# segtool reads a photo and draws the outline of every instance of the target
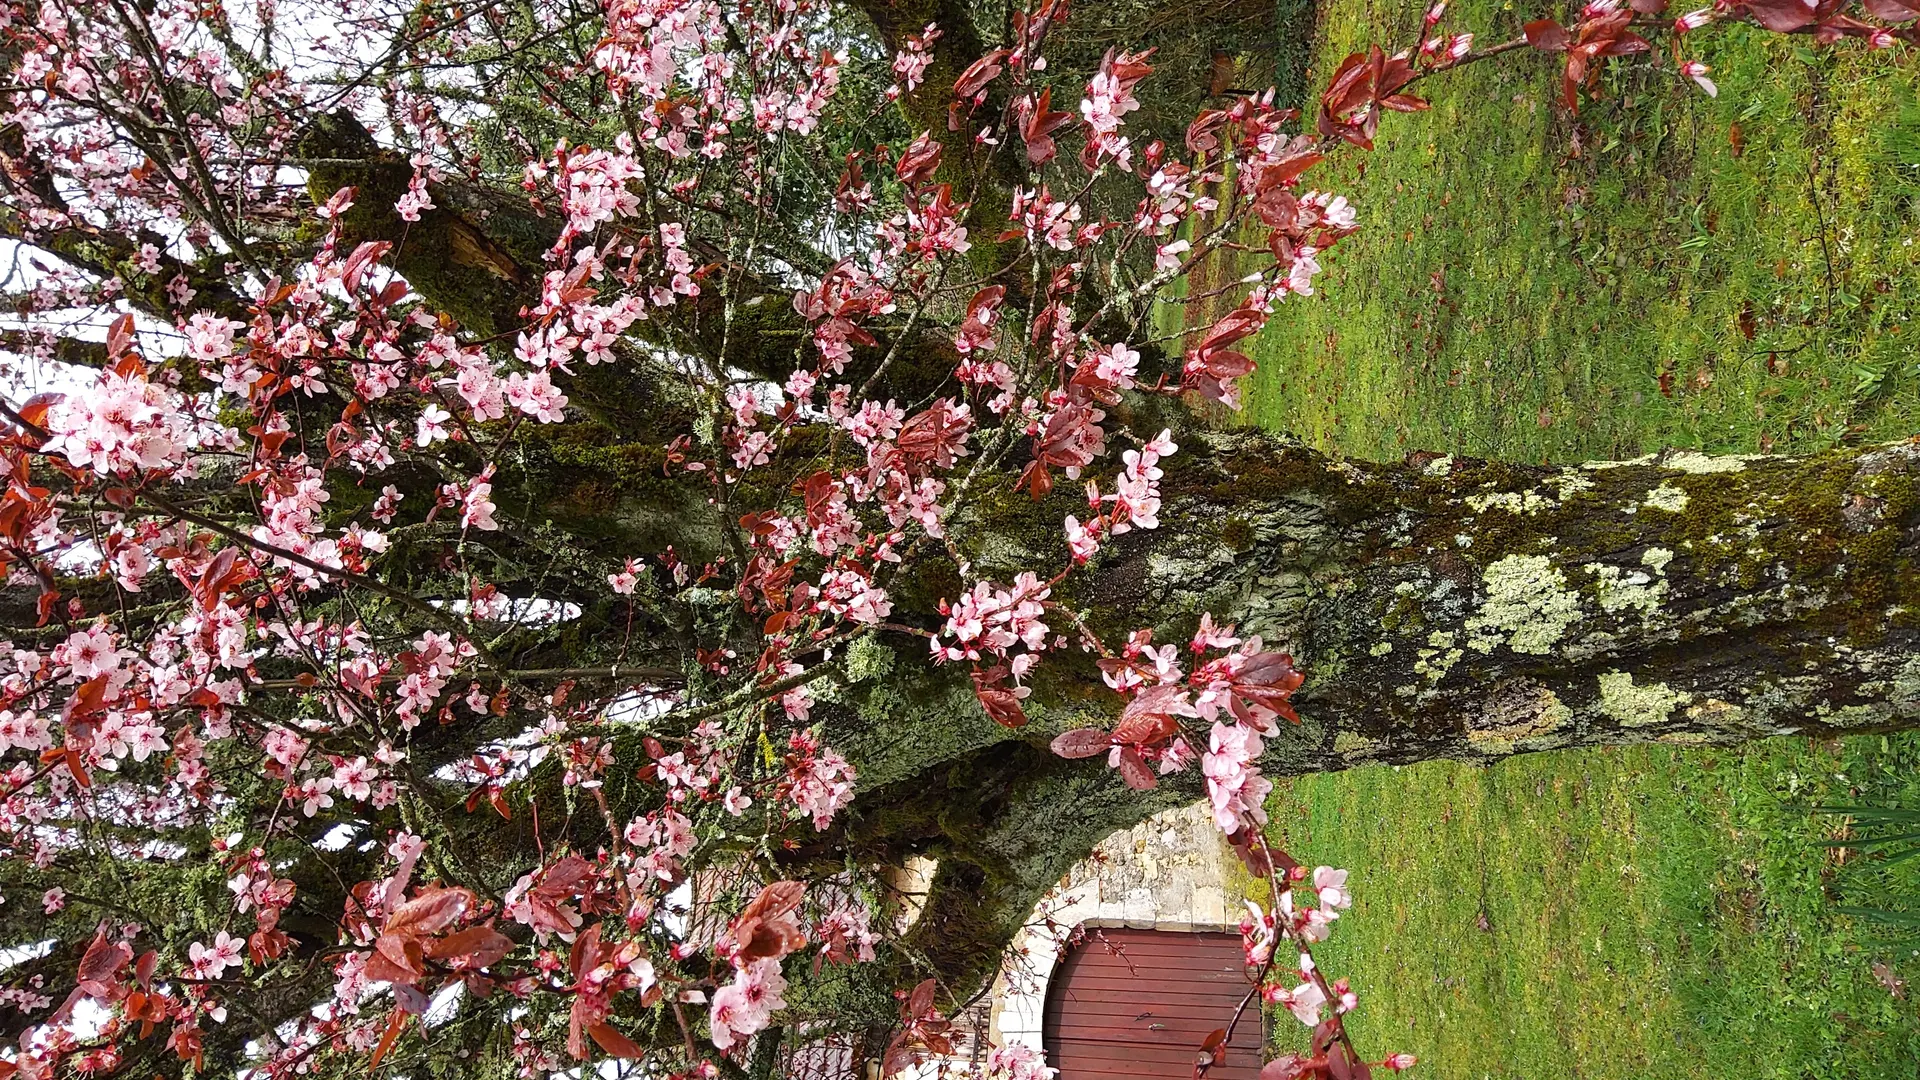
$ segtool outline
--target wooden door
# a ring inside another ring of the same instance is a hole
[[[1058,1080],[1189,1080],[1198,1048],[1212,1031],[1224,1027],[1251,985],[1239,934],[1090,929],[1084,943],[1074,949],[1054,971],[1043,1012],[1043,1036],[1049,1063],[1061,1071]],[[1225,1058],[1209,1072],[1210,1080],[1256,1080],[1260,1068],[1263,1031],[1258,1002],[1253,1003],[1237,1027]]]

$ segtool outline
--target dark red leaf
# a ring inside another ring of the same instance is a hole
[[[1875,17],[1890,23],[1903,23],[1920,18],[1920,8],[1899,0],[1864,0],[1865,10]]]
[[[1268,1062],[1262,1069],[1259,1075],[1259,1080],[1295,1080],[1304,1075],[1305,1063],[1298,1055],[1288,1054]]]
[[[1523,32],[1529,44],[1539,50],[1553,52],[1565,52],[1571,45],[1571,38],[1565,28],[1550,18],[1528,22],[1523,28]]]
[[[1738,6],[1745,8],[1763,27],[1774,32],[1787,33],[1812,24],[1815,20],[1815,5],[1798,0],[1747,0]]]
[[[204,610],[216,607],[239,555],[238,548],[224,548],[211,559],[194,586],[194,594]]]
[[[1223,349],[1206,353],[1200,359],[1210,375],[1222,379],[1230,379],[1239,378],[1251,373],[1256,367],[1255,363],[1248,355],[1235,350]]]
[[[370,1071],[377,1068],[394,1044],[403,1029],[407,1013],[397,1008],[392,1014],[389,1022],[379,1042],[368,1060],[367,1067]]]
[[[1010,51],[1005,48],[996,48],[977,59],[964,71],[953,87],[955,95],[962,99],[971,99],[989,82],[1000,74],[1004,68],[1003,62]]]
[[[365,241],[358,245],[345,261],[342,267],[342,284],[349,293],[358,292],[362,277],[370,265],[392,248],[392,243],[388,241]]]
[[[144,988],[151,988],[153,974],[157,966],[159,955],[156,950],[148,950],[135,961],[135,980]]]
[[[78,686],[63,708],[62,722],[68,724],[102,710],[105,706],[104,701],[108,683],[108,675],[102,674],[89,679]]]
[[[1146,744],[1155,743],[1172,735],[1178,728],[1177,715],[1191,715],[1191,709],[1187,700],[1187,688],[1178,684],[1151,686],[1140,691],[1129,701],[1113,731],[1113,742],[1128,744]]]
[[[27,400],[17,411],[22,419],[33,426],[44,428],[47,414],[53,405],[63,400],[65,395],[51,392],[36,394]]]
[[[922,133],[908,148],[896,165],[896,174],[901,181],[911,187],[918,187],[933,176],[938,167],[942,152],[941,144],[931,139],[930,133]]]
[[[458,919],[473,903],[473,893],[463,888],[430,888],[423,891],[397,908],[389,915],[383,928],[384,933],[404,937],[431,936]]]
[[[911,993],[906,1006],[911,1019],[923,1018],[933,1011],[936,980],[928,978],[917,985]]]
[[[366,965],[366,973],[369,980],[411,985],[425,975],[424,952],[417,939],[384,932],[375,941],[375,948]]]
[[[1043,88],[1037,99],[1029,99],[1025,109],[1025,120],[1021,128],[1030,163],[1035,165],[1044,164],[1056,155],[1057,150],[1052,133],[1073,119],[1070,112],[1055,112],[1050,110],[1050,88]]]
[[[1082,728],[1066,731],[1052,740],[1051,749],[1058,756],[1070,759],[1088,758],[1106,753],[1113,744],[1111,735],[1100,728]]]
[[[513,948],[513,941],[490,926],[475,926],[449,935],[428,940],[424,952],[430,958],[454,961],[467,968],[484,968],[498,962]]]
[[[1011,729],[1016,729],[1027,725],[1028,719],[1015,692],[1006,688],[984,688],[976,686],[975,693],[990,718],[1002,726]]]
[[[1243,827],[1228,837],[1231,848],[1240,859],[1250,875],[1257,879],[1264,880],[1273,876],[1275,872],[1275,860],[1269,857],[1269,849],[1255,845],[1250,830]]]
[[[766,885],[733,923],[732,934],[741,956],[750,960],[783,956],[805,946],[807,940],[793,914],[804,898],[805,883],[788,880]]]
[[[1016,485],[1016,490],[1027,489],[1033,501],[1038,501],[1046,497],[1053,487],[1049,471],[1043,462],[1034,459],[1025,467]]]
[[[1185,139],[1186,146],[1195,153],[1210,153],[1221,145],[1220,134],[1230,122],[1230,115],[1222,110],[1208,110],[1200,113],[1187,129]]]
[[[579,981],[585,973],[597,966],[602,949],[600,941],[600,924],[595,922],[579,933],[574,942],[569,957],[569,970],[575,982]]]
[[[1137,790],[1151,790],[1157,787],[1158,782],[1152,770],[1147,764],[1138,751],[1131,747],[1126,747],[1120,751],[1118,770],[1123,780],[1128,786]]]
[[[109,357],[117,361],[129,351],[133,341],[134,321],[131,314],[122,314],[111,323],[108,332],[106,345]]]
[[[133,949],[123,942],[108,943],[104,932],[99,932],[83,954],[77,970],[76,982],[80,989],[97,998],[109,998],[119,981],[121,970],[133,959]]]
[[[629,1059],[638,1059],[645,1056],[645,1050],[633,1040],[609,1024],[603,1022],[586,1027],[586,1031],[596,1044],[607,1053],[615,1057]]]
[[[1636,34],[1622,32],[1601,50],[1600,55],[1607,56],[1615,56],[1632,55],[1650,51],[1652,47],[1651,42]]]

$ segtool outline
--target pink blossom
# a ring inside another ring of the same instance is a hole
[[[284,768],[290,769],[305,757],[309,744],[305,739],[285,728],[277,727],[268,731],[263,739],[262,746],[268,757]]]
[[[318,811],[332,806],[334,801],[329,793],[334,786],[331,777],[308,777],[289,792],[289,801],[298,805],[305,816],[310,818],[315,816]]]
[[[932,61],[927,47],[943,33],[931,22],[919,35],[910,35],[894,58],[891,67],[899,82],[887,92],[890,97],[900,93],[912,93],[924,80],[925,74]]]
[[[1258,903],[1251,899],[1246,899],[1244,903],[1248,913],[1240,922],[1244,953],[1249,966],[1263,965],[1272,955],[1272,950],[1278,939],[1277,921],[1273,915],[1264,911]]]
[[[30,710],[14,711],[0,710],[0,753],[10,749],[19,749],[36,752],[47,749],[53,744],[49,719]]]
[[[349,799],[364,801],[370,797],[373,783],[377,778],[377,773],[364,756],[358,756],[351,760],[342,759],[337,762],[331,781],[333,788]]]
[[[1714,8],[1703,8],[1688,13],[1676,19],[1674,25],[1675,34],[1683,34],[1705,26],[1715,18]]]
[[[115,712],[109,714],[101,723],[96,736],[96,745],[101,752],[114,759],[130,757],[137,762],[146,760],[155,753],[166,750],[164,731],[145,714],[131,714]]]
[[[1679,68],[1681,75],[1692,80],[1710,97],[1717,97],[1718,90],[1716,84],[1707,76],[1711,69],[1708,65],[1698,61],[1684,61]]]
[[[804,733],[795,733],[789,743],[799,756],[790,767],[788,777],[793,802],[803,813],[811,816],[816,830],[824,830],[837,812],[852,800],[856,778],[855,769],[839,753],[831,749],[817,749],[812,738]]]
[[[420,220],[420,215],[423,211],[436,208],[427,190],[427,177],[417,170],[410,179],[407,191],[396,201],[395,210],[399,217],[408,222],[416,222]]]
[[[1087,125],[1100,135],[1110,135],[1121,127],[1125,115],[1140,108],[1140,103],[1132,95],[1130,83],[1115,75],[1109,66],[1105,66],[1088,84],[1086,97],[1080,102],[1080,110]]]
[[[607,576],[610,587],[614,593],[622,595],[632,595],[637,586],[640,569],[637,560],[627,559],[621,570]]]
[[[877,625],[891,613],[892,606],[884,590],[873,585],[867,577],[852,569],[826,571],[819,580],[819,604],[825,611],[868,625]]]
[[[1095,373],[1103,380],[1122,390],[1132,389],[1138,370],[1139,353],[1119,341],[1096,353]]]
[[[1043,1051],[1021,1044],[1011,1044],[990,1049],[987,1059],[987,1073],[990,1080],[1053,1080],[1059,1071],[1048,1066]]]
[[[713,1044],[724,1051],[743,1038],[766,1028],[771,1023],[771,1014],[786,1005],[782,996],[787,984],[780,972],[780,960],[767,957],[736,971],[733,981],[715,991],[711,1002],[710,1021]]]
[[[1082,525],[1075,516],[1069,515],[1064,520],[1065,533],[1071,555],[1077,563],[1086,563],[1099,550],[1099,539],[1092,530]]]
[[[1350,229],[1356,225],[1357,213],[1344,196],[1316,191],[1310,191],[1300,198],[1301,204],[1317,210],[1322,221],[1329,226],[1341,229]],[[1470,40],[1472,35],[1463,35]]]
[[[1352,903],[1351,893],[1345,889],[1349,871],[1326,866],[1319,866],[1314,871],[1312,880],[1320,905],[1328,909],[1337,911],[1347,909]]]
[[[370,512],[375,519],[384,523],[392,522],[398,503],[406,497],[394,485],[385,485]]]
[[[97,625],[92,628],[74,631],[54,654],[56,662],[68,665],[76,679],[85,680],[115,671],[121,666],[122,654],[115,646],[113,632],[104,626]]]
[[[543,370],[527,375],[516,373],[508,377],[505,383],[506,398],[515,408],[543,423],[557,423],[563,419],[568,398],[553,385],[550,374]]]
[[[1277,1003],[1285,1005],[1301,1023],[1310,1027],[1319,1024],[1321,1007],[1327,1003],[1326,995],[1314,981],[1310,980],[1288,991],[1283,991],[1278,997]]]
[[[145,548],[136,543],[130,543],[115,550],[110,562],[116,579],[120,586],[130,592],[139,592],[141,582],[153,565],[152,560]]]
[[[426,447],[449,438],[449,434],[445,424],[451,417],[450,413],[436,404],[430,404],[424,407],[417,420],[416,441],[419,446]]]
[[[187,355],[204,364],[218,363],[233,354],[235,332],[245,327],[244,323],[205,313],[195,313],[189,320],[185,330],[187,341]]]
[[[228,968],[241,966],[245,938],[236,938],[222,930],[217,932],[211,946],[194,941],[188,948],[191,974],[195,979],[219,980]]]
[[[491,531],[496,530],[500,527],[493,517],[496,508],[490,497],[492,486],[490,482],[491,471],[490,467],[469,486],[462,497],[461,527]]]
[[[472,411],[474,421],[482,422],[498,419],[505,415],[505,403],[501,381],[495,378],[491,370],[481,362],[462,364],[454,383],[456,391]]]

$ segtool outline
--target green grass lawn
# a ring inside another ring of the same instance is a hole
[[[1315,180],[1353,199],[1365,228],[1327,258],[1321,298],[1290,301],[1258,341],[1251,418],[1352,456],[1396,458],[1416,448],[1541,462],[1629,456],[1670,444],[1718,451],[1795,450],[1920,433],[1920,279],[1912,240],[1920,226],[1920,71],[1908,58],[1844,46],[1825,51],[1735,27],[1689,40],[1722,87],[1713,101],[1665,68],[1610,75],[1608,101],[1584,107],[1578,128],[1554,106],[1552,60],[1529,54],[1434,81],[1431,112],[1386,118],[1377,152],[1344,154]],[[1898,934],[1834,914],[1835,905],[1890,891],[1920,905],[1920,874],[1844,867],[1821,844],[1839,825],[1805,806],[1858,800],[1920,807],[1920,738],[1908,736],[1817,745],[1785,740],[1733,750],[1638,749],[1530,756],[1484,770],[1447,763],[1307,778],[1282,785],[1273,798],[1274,830],[1300,860],[1352,866],[1359,902],[1319,955],[1328,971],[1351,977],[1363,1000],[1353,1028],[1368,1052],[1413,1051],[1424,1077],[1902,1077],[1920,1076],[1920,929]],[[1319,87],[1342,55],[1372,39],[1399,44],[1416,32],[1423,3],[1324,2],[1307,86]],[[1511,36],[1534,9],[1486,0],[1461,0],[1449,18],[1487,44]],[[1873,975],[1875,961],[1916,982],[1915,997],[1895,998]],[[1297,1038],[1300,1028],[1282,1015],[1275,1033]]]
[[[1362,997],[1352,1030],[1367,1053],[1414,1052],[1428,1078],[1693,1077],[1718,1078],[1913,1077],[1920,1054],[1914,1001],[1894,999],[1872,976],[1875,960],[1915,975],[1914,937],[1890,939],[1834,916],[1827,892],[1834,868],[1821,844],[1834,825],[1797,807],[1860,789],[1913,793],[1920,743],[1874,739],[1822,747],[1780,740],[1737,751],[1684,752],[1667,748],[1534,755],[1483,770],[1444,762],[1402,769],[1378,768],[1294,781],[1271,802],[1276,833],[1298,859],[1351,866],[1358,902],[1316,954],[1325,970],[1349,977]],[[1299,1039],[1304,1029],[1285,1014],[1272,1023],[1281,1040]]]
[[[1430,112],[1386,117],[1376,153],[1342,153],[1313,178],[1356,202],[1364,229],[1326,257],[1322,301],[1293,301],[1262,340],[1262,370],[1254,376],[1252,416],[1354,454],[1396,455],[1415,448],[1560,460],[1634,453],[1648,445],[1794,450],[1920,431],[1915,315],[1920,315],[1920,249],[1913,246],[1920,186],[1920,71],[1900,57],[1845,47],[1815,52],[1744,26],[1693,35],[1723,89],[1715,101],[1665,69],[1615,66],[1609,100],[1583,108],[1578,129],[1549,100],[1558,91],[1551,58],[1529,52],[1436,79]],[[1331,0],[1320,11],[1314,87],[1341,57],[1370,38],[1402,42],[1417,30],[1422,4]],[[1527,7],[1466,0],[1449,17],[1490,43],[1513,35]],[[1729,131],[1738,124],[1744,151],[1735,157]]]

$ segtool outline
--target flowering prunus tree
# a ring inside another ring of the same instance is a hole
[[[1356,996],[1306,956],[1348,903],[1343,871],[1299,867],[1261,838],[1269,774],[1656,739],[1698,743],[1920,723],[1920,445],[1841,449],[1805,459],[1673,455],[1557,469],[1421,455],[1393,464],[1337,461],[1283,437],[1201,422],[1253,366],[1240,345],[1296,302],[1363,213],[1310,181],[1324,155],[1370,142],[1383,111],[1422,109],[1417,84],[1449,69],[1531,49],[1564,57],[1564,105],[1575,109],[1613,58],[1662,63],[1713,93],[1685,41],[1711,23],[1905,49],[1918,12],[1898,0],[1746,0],[1674,18],[1661,0],[1603,1],[1488,48],[1429,13],[1422,42],[1352,56],[1304,120],[1266,95],[1221,91],[1174,124],[1140,105],[1155,57],[1121,49],[1049,65],[1067,5],[812,0],[358,1],[8,0],[0,9],[0,231],[14,251],[4,343],[46,392],[7,401],[0,534],[8,647],[0,652],[1,1075],[542,1076],[616,1059],[664,1076],[771,1075],[795,1040],[850,1029],[892,1068],[937,1052],[1045,891],[1107,832],[1199,798],[1270,892],[1243,928],[1259,980],[1196,1059],[1201,1074],[1250,1006],[1282,1005],[1314,1030],[1310,1050],[1268,1066],[1272,1077],[1366,1074],[1340,1020]],[[939,867],[906,926],[884,869],[927,854]],[[991,1055],[997,1075],[1043,1077],[1031,1047]]]

